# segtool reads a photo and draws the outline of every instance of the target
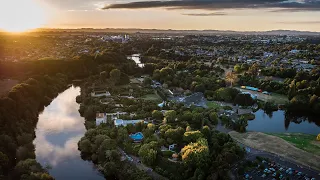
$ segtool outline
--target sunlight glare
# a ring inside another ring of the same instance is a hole
[[[11,32],[22,32],[33,29],[43,26],[46,20],[46,15],[43,8],[41,6],[36,0],[1,0],[0,3],[0,29],[3,30]]]

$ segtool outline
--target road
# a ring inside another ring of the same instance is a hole
[[[120,148],[118,148],[118,149],[124,157],[128,156],[132,158],[132,161],[128,160],[128,161],[134,165],[139,169],[146,172],[147,174],[155,180],[166,180],[168,179],[159,174],[153,171],[153,169],[146,166],[142,163],[138,157],[132,155],[128,155]]]
[[[245,158],[247,160],[255,160],[257,156],[268,158],[272,161],[276,162],[276,163],[282,165],[280,166],[291,168],[295,170],[297,170],[315,178],[319,180],[320,180],[320,173],[312,168],[313,167],[308,167],[301,165],[298,164],[282,157],[278,155],[264,151],[257,149],[252,148],[245,145],[235,140],[239,145],[239,146],[243,147],[247,150],[247,154]],[[228,133],[233,130],[231,130],[226,128],[222,125],[220,121],[216,127],[216,130],[220,131],[218,132]],[[249,149],[249,153],[248,151]]]

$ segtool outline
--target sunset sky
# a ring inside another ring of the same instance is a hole
[[[258,31],[279,29],[320,31],[320,0],[233,0],[166,0],[162,1],[124,0],[19,0],[1,0],[0,5],[0,29],[10,29],[7,27],[15,26],[11,19],[18,21],[21,19],[23,23],[14,29],[24,29],[20,26],[31,28],[38,26],[52,28],[81,28],[85,27],[100,28],[138,28],[171,29],[204,29],[227,30],[249,31],[258,30]],[[14,1],[18,2],[21,6],[14,5]],[[6,9],[8,12],[1,12]]]

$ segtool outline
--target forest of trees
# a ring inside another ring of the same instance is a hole
[[[15,86],[12,89],[8,94],[0,98],[0,142],[1,140],[0,149],[0,178],[19,179],[36,179],[47,180],[52,179],[35,159],[33,140],[35,138],[35,134],[34,130],[38,120],[38,113],[43,110],[45,106],[49,105],[52,99],[57,96],[58,93],[64,90],[67,86],[67,77],[61,73],[53,76],[37,76],[30,78]]]

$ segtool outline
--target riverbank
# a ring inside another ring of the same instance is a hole
[[[257,149],[276,154],[297,163],[318,170],[320,170],[320,156],[307,152],[296,147],[295,146],[279,137],[270,135],[264,133],[258,132],[254,132],[240,133],[233,131],[232,131],[228,133],[232,138],[241,143],[247,146]]]

